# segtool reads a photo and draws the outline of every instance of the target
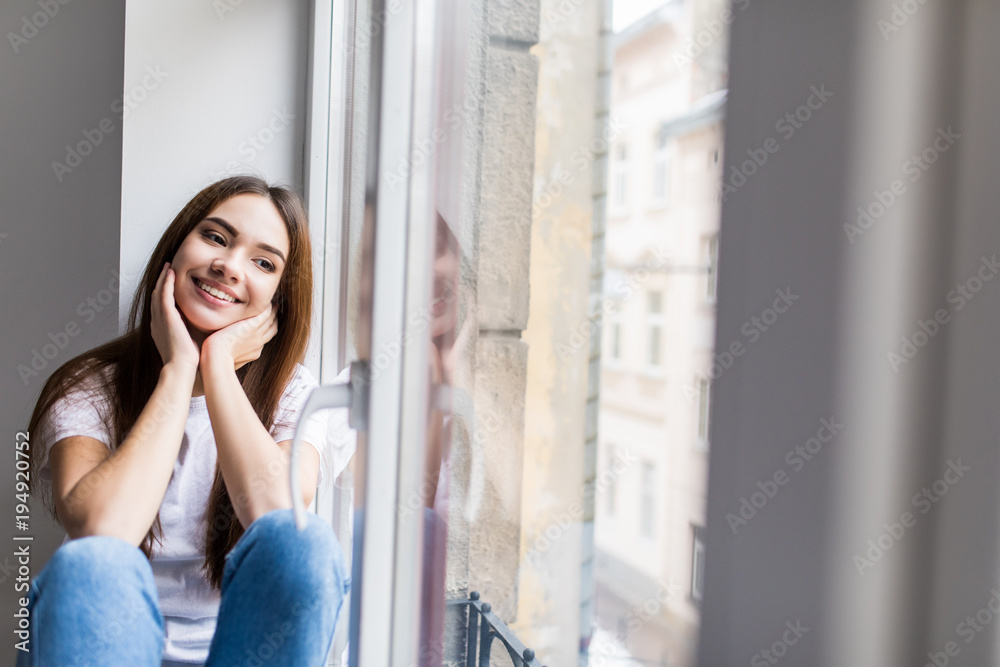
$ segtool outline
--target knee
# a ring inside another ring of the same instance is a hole
[[[158,604],[158,595],[151,565],[139,548],[121,539],[107,536],[88,536],[65,543],[57,550],[36,579],[39,603],[35,613],[58,626],[62,623],[76,624],[80,609],[85,609],[101,628],[101,637],[88,639],[88,648],[97,649],[114,640],[123,633],[149,629],[163,631],[163,619]]]
[[[247,532],[247,537],[251,538],[252,548],[256,555],[272,564],[275,569],[289,576],[303,577],[307,586],[322,585],[332,574],[339,591],[343,588],[347,575],[341,547],[331,527],[318,515],[309,512],[306,528],[300,530],[296,527],[292,509],[279,509],[266,513],[253,522]]]
[[[130,574],[142,584],[153,586],[152,570],[148,560],[139,548],[119,538],[107,536],[89,536],[72,540],[62,545],[53,555],[46,566],[46,584],[51,586],[65,580],[74,583],[89,580],[109,585],[113,582],[126,583]]]

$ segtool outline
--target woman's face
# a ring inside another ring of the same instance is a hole
[[[199,333],[206,336],[235,322],[259,314],[265,310],[276,292],[289,254],[289,237],[283,220],[271,201],[252,192],[231,197],[213,210],[191,230],[176,252],[171,265],[176,274],[175,301],[193,334]],[[221,298],[208,292],[206,288],[221,291],[225,296]]]

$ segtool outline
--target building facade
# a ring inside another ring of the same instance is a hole
[[[611,633],[613,646],[591,648],[591,655],[633,656],[639,664],[694,665],[705,562],[704,533],[709,440],[708,427],[715,324],[716,271],[725,89],[719,89],[725,74],[704,65],[709,49],[694,42],[707,10],[695,2],[669,2],[615,35],[611,114],[620,129],[610,149],[600,416],[595,538],[596,624]]]

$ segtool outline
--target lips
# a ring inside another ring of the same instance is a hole
[[[229,292],[217,286],[192,276],[192,281],[195,287],[204,297],[214,303],[236,305],[242,302]],[[223,294],[233,299],[233,302],[208,291],[203,287],[207,287],[219,293]]]

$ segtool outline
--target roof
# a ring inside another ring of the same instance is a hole
[[[616,51],[622,46],[640,37],[658,26],[680,23],[684,18],[684,0],[666,0],[662,5],[630,24],[625,28],[612,36],[612,50]]]
[[[681,114],[665,121],[661,124],[660,131],[662,135],[671,136],[687,134],[693,131],[722,119],[725,115],[725,110],[728,90],[723,89],[701,97],[692,104],[690,108]]]

